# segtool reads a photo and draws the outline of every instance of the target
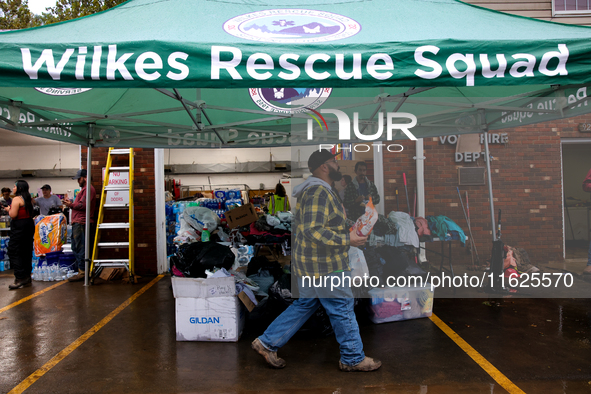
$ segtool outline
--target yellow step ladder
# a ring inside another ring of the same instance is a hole
[[[121,149],[109,148],[108,156],[105,171],[98,218],[90,269],[91,277],[94,278],[99,275],[103,268],[125,268],[129,273],[131,283],[133,283],[134,269],[134,200],[133,196],[134,174],[134,155],[133,148]],[[127,258],[98,259],[99,250],[107,248],[128,249]],[[105,223],[105,210],[128,210],[128,221]],[[113,231],[117,234],[118,242],[100,242],[101,232],[106,230]],[[113,166],[113,157],[118,155],[129,155],[129,166]]]

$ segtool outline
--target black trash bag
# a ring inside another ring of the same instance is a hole
[[[383,236],[387,234],[396,234],[397,232],[396,225],[385,216],[381,214],[378,214],[378,219],[373,228],[372,233],[377,236]]]
[[[273,261],[268,260],[266,256],[256,256],[252,258],[248,264],[246,275],[247,277],[258,274],[262,270],[268,270],[277,282],[283,274],[283,271],[280,265],[277,261],[271,260]]]
[[[363,251],[369,271],[369,275],[380,278],[380,282],[384,282],[386,278],[384,276],[384,267],[386,264],[386,260],[379,254],[377,250],[382,248],[366,246],[366,247],[359,248]]]
[[[376,249],[377,252],[386,263],[383,268],[384,276],[419,276],[426,278],[427,274],[416,262],[411,252],[403,247],[384,246]]]
[[[195,242],[188,244],[184,244],[180,246],[176,254],[176,258],[171,260],[174,264],[186,277],[201,278],[206,278],[205,270],[211,270],[215,268],[224,268],[228,270],[233,266],[235,260],[235,256],[231,249],[227,246],[212,242]]]
[[[266,309],[267,318],[273,320],[278,316],[294,302],[296,298],[291,298],[291,274],[283,274],[282,277],[269,288],[269,297]],[[313,333],[323,337],[331,335],[333,331],[328,315],[321,305],[300,329],[301,332]]]

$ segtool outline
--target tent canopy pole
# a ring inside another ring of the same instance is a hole
[[[89,270],[90,262],[90,233],[91,199],[89,195],[91,188],[91,181],[92,145],[94,142],[93,136],[94,132],[94,124],[88,124],[88,133],[87,137],[88,141],[87,148],[87,168],[86,191],[86,201],[85,224],[85,264],[84,268],[85,276],[85,286],[89,286],[89,278],[90,274]]]
[[[484,131],[485,156],[485,160],[486,164],[488,177],[487,178],[489,196],[489,200],[491,217],[492,235],[493,241],[496,241],[495,225],[494,206],[492,186],[492,177],[490,165],[491,156],[490,156],[488,140],[488,125],[486,124],[486,120],[484,110],[480,110],[481,127]]]

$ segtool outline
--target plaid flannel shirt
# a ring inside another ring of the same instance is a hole
[[[317,278],[335,271],[350,271],[348,260],[348,250],[350,246],[349,233],[344,209],[338,198],[326,186],[316,185],[307,188],[298,200],[295,222],[294,240],[292,244],[293,266],[293,273],[298,276],[312,276]]]

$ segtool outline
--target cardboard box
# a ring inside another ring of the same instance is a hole
[[[231,210],[225,213],[226,220],[229,227],[232,228],[248,225],[258,220],[258,216],[252,204],[245,204],[245,205]]]
[[[240,338],[246,319],[246,308],[236,294],[235,282],[233,277],[204,279],[205,278],[184,278],[172,277],[173,294],[175,298],[176,334],[176,341],[209,341],[236,342]]]
[[[370,304],[368,308],[369,316],[373,323],[378,324],[388,322],[406,320],[432,316],[433,298],[433,293],[430,288],[430,284],[426,284],[422,287],[402,287],[374,288],[368,292],[371,297]]]

